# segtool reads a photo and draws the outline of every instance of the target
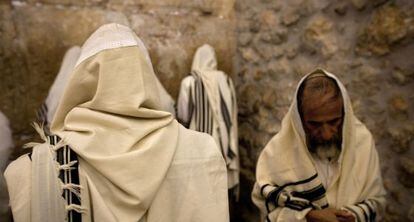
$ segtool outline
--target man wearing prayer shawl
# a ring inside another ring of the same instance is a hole
[[[294,99],[288,112],[282,122],[282,128],[271,140],[266,146],[259,157],[256,170],[256,181],[252,194],[253,202],[260,208],[264,221],[324,221],[329,222],[356,221],[360,222],[375,221],[385,204],[385,191],[383,187],[378,156],[372,136],[368,129],[357,119],[353,112],[348,94],[344,86],[334,75],[323,70],[318,69],[304,77],[298,85]]]
[[[220,149],[227,164],[228,188],[232,199],[237,199],[238,194],[239,174],[239,169],[237,113],[237,105],[234,87],[231,78],[222,71],[217,70],[217,61],[214,49],[209,45],[205,44],[197,49],[193,61],[190,75],[183,79],[181,84],[179,96],[177,104],[177,119],[187,128],[212,135]]]
[[[159,88],[148,53],[142,42],[130,28],[117,24],[107,24],[95,31],[83,45],[80,56],[72,73],[51,125],[52,136],[45,136],[39,126],[34,126],[46,142],[41,144],[31,143],[26,146],[34,146],[31,155],[25,155],[10,164],[5,174],[10,195],[11,207],[15,221],[123,221],[157,222],[174,221],[180,222],[201,221],[212,221],[225,222],[229,220],[228,211],[226,171],[225,163],[212,138],[208,135],[186,129],[179,124],[169,112],[162,111]]]
[[[9,162],[9,157],[12,151],[13,145],[12,134],[7,117],[0,111],[0,221],[4,222],[11,221],[10,214],[9,202],[9,198],[7,190],[6,183],[4,179],[3,173],[6,167]]]

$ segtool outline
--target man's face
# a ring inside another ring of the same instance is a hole
[[[302,106],[302,121],[307,137],[307,141],[310,151],[315,150],[319,147],[328,147],[335,146],[340,148],[342,138],[343,106],[343,102],[341,97],[338,99],[332,99],[332,93],[328,93],[317,98],[313,96],[304,96],[304,100]]]

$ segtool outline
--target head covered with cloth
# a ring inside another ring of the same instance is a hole
[[[317,221],[323,217],[326,221],[374,221],[378,213],[384,206],[384,190],[381,177],[378,156],[372,136],[368,130],[357,118],[353,112],[348,94],[343,84],[332,74],[324,70],[318,69],[302,78],[298,85],[293,102],[283,120],[281,129],[266,146],[259,157],[256,172],[256,182],[252,194],[253,201],[260,208],[263,218],[269,221]],[[320,218],[309,218],[316,213]]]
[[[57,135],[76,153],[79,163],[80,194],[81,202],[79,209],[84,221],[228,221],[228,206],[226,194],[226,170],[224,161],[211,137],[185,129],[173,117],[171,113],[164,111],[161,103],[159,83],[154,73],[148,53],[142,42],[130,28],[117,24],[107,24],[95,31],[83,45],[80,57],[71,76],[51,125],[51,132]],[[197,145],[204,149],[194,149]]]

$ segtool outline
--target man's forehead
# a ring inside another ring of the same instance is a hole
[[[342,96],[332,88],[331,88],[322,92],[320,91],[304,90],[302,96],[302,102],[304,106],[307,105],[314,105],[321,106],[325,104],[331,103],[335,103],[338,101],[342,102]]]
[[[322,97],[311,99],[310,98],[304,101],[303,102],[303,115],[305,115],[307,119],[309,118],[316,119],[333,118],[337,118],[342,116],[343,114],[343,101],[341,97],[336,97],[335,99],[325,98],[323,98],[327,96],[322,96]]]

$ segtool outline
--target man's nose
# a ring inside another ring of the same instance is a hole
[[[326,141],[331,140],[334,134],[335,134],[335,130],[333,128],[326,124],[324,124],[321,129],[321,136],[324,141]]]

